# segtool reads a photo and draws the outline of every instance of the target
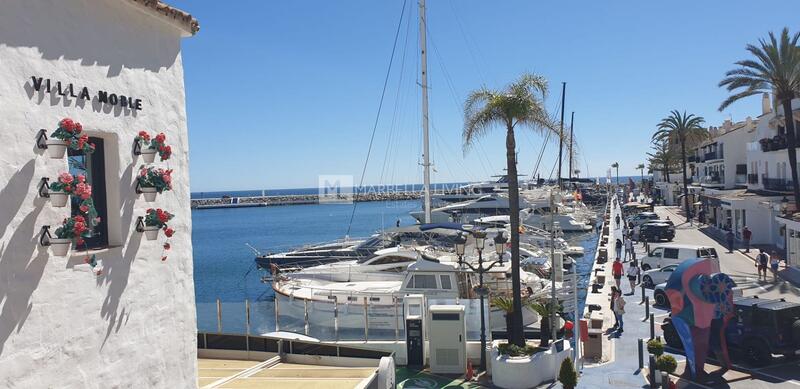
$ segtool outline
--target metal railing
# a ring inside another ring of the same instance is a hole
[[[758,184],[759,182],[759,177],[757,173],[755,174],[747,174],[747,182],[750,184]]]
[[[762,181],[764,189],[774,191],[785,192],[789,192],[793,191],[793,185],[791,181],[785,179],[777,178],[769,178],[762,175]]]
[[[335,298],[325,301],[303,299],[277,294],[273,300],[234,302],[223,302],[218,299],[212,303],[197,303],[198,332],[222,334],[261,335],[281,331],[303,334],[324,341],[405,341],[405,313],[403,299],[399,297],[394,298],[391,305],[372,303],[369,298],[363,297],[355,301],[339,301]],[[480,340],[480,300],[426,297],[427,305],[443,304],[465,306],[467,329],[467,340]],[[491,309],[486,309],[485,317],[491,329]],[[486,299],[486,304],[488,308],[490,299]]]

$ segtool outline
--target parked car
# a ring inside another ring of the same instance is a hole
[[[674,224],[672,220],[666,219],[655,219],[653,220],[649,220],[642,224],[634,227],[633,231],[635,235],[639,233],[642,225],[654,223],[665,223],[670,225],[674,228]]]
[[[639,234],[633,233],[640,241],[653,242],[660,242],[663,240],[672,241],[675,236],[675,229],[674,225],[668,223],[648,222],[638,227],[639,229]]]
[[[687,259],[698,258],[712,258],[718,260],[718,256],[714,248],[705,246],[678,244],[667,244],[653,248],[646,256],[641,259],[641,269],[644,271],[673,264],[679,264]]]
[[[651,288],[658,284],[664,283],[668,280],[670,276],[675,270],[678,265],[669,265],[663,267],[649,270],[644,272],[642,278],[642,282],[645,287]]]
[[[773,353],[788,356],[800,355],[800,304],[780,300],[762,299],[754,297],[734,298],[734,306],[736,313],[736,317],[730,321],[725,333],[728,347],[734,351],[741,351],[740,355],[754,366],[763,366],[771,362]],[[666,318],[662,324],[665,340],[669,346],[678,349],[683,349],[682,343],[672,323],[671,318]]]
[[[670,309],[671,305],[668,298],[665,290],[666,286],[666,282],[658,284],[654,287],[654,306],[661,307],[661,308]]]
[[[645,223],[650,220],[656,220],[660,218],[656,213],[652,212],[642,212],[628,218],[627,220],[628,224],[633,223],[634,227]]]

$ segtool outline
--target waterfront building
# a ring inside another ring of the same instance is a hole
[[[197,346],[192,257],[187,130],[181,40],[198,32],[198,23],[191,15],[156,0],[11,0],[0,2],[0,171],[0,387],[30,388],[195,387],[197,380],[196,354]],[[137,179],[142,165],[173,171],[164,181],[172,188],[157,195],[154,202],[147,202]],[[148,241],[139,222],[149,208],[159,208],[173,215],[166,229],[147,232],[158,238]],[[149,145],[133,146],[141,130],[165,136],[153,163],[144,162]],[[62,171],[72,174],[63,180],[77,191],[62,207],[57,207],[58,194],[46,189],[46,177],[53,186]],[[82,236],[63,243],[57,240],[57,229],[67,217]],[[53,134],[60,127],[62,136],[75,136],[71,145],[59,144]],[[78,192],[79,175],[86,179]],[[56,251],[71,248],[64,257]]]
[[[710,138],[699,145],[693,151],[687,158],[692,174],[693,183],[704,188],[724,189],[747,188],[747,145],[754,140],[757,121],[748,117],[744,120],[736,123],[726,119],[720,127],[709,127]]]

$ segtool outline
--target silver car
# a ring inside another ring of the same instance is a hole
[[[677,264],[674,264],[646,271],[643,274],[642,281],[643,285],[647,288],[652,288],[656,285],[666,282],[678,266]]]

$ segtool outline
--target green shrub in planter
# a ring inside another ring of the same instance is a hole
[[[525,347],[521,347],[513,344],[505,343],[498,345],[498,350],[501,355],[506,355],[510,357],[514,357],[529,356],[541,351],[544,349],[530,345],[526,345]]]
[[[573,365],[573,362],[569,356],[562,361],[559,372],[558,379],[561,383],[564,389],[573,389],[577,386],[578,377],[577,373]]]
[[[669,355],[660,355],[656,360],[656,366],[658,370],[668,372],[666,373],[672,374],[677,368],[677,362],[673,356]]]
[[[664,352],[664,345],[661,341],[661,340],[656,338],[656,339],[649,340],[647,343],[647,349],[649,353],[654,355],[657,356],[661,356]]]

